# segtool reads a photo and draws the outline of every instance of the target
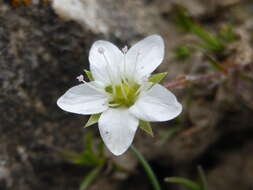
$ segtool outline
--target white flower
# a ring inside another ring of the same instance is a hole
[[[98,123],[100,134],[108,149],[115,155],[121,155],[128,149],[132,142],[140,121],[165,121],[173,119],[181,113],[182,107],[173,94],[163,86],[149,81],[150,74],[161,64],[164,56],[164,43],[162,38],[158,35],[152,35],[137,43],[129,50],[125,46],[121,52],[116,46],[109,42],[100,40],[93,44],[89,53],[90,68],[94,81],[90,82],[84,82],[83,76],[79,76],[78,80],[84,83],[71,88],[62,96],[58,99],[57,103],[60,108],[66,111],[79,114],[96,114],[101,113]]]

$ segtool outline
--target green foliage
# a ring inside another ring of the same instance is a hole
[[[206,58],[210,61],[211,64],[213,69],[219,71],[226,72],[226,71],[225,67],[221,65],[217,60],[216,62],[216,59],[210,55],[206,54],[205,53]]]
[[[143,167],[154,189],[155,190],[161,190],[161,187],[159,182],[156,176],[151,167],[147,161],[141,153],[140,153],[132,144],[131,149],[133,153],[136,157]]]
[[[234,30],[232,26],[230,25],[226,25],[228,26],[223,27],[220,31],[218,35],[219,38],[225,42],[229,43],[232,42],[236,41],[237,39],[237,35],[236,35]]]
[[[203,190],[208,190],[207,180],[203,170],[201,166],[198,166],[198,173],[200,178],[201,188]]]
[[[94,149],[94,146],[93,137],[92,133],[88,133],[86,136],[86,148],[84,152],[80,154],[72,160],[72,162],[79,165],[88,166],[98,166],[102,164],[105,160],[105,159],[101,153],[101,146],[97,146],[97,153]]]
[[[85,147],[85,151],[80,154],[65,152],[63,152],[63,155],[67,158],[74,164],[80,165],[81,166],[85,166],[94,167],[94,169],[89,172],[84,179],[80,186],[80,190],[84,190],[88,188],[91,183],[98,177],[103,168],[105,163],[106,163],[106,159],[104,153],[104,145],[101,140],[99,144],[95,146],[94,139],[92,133],[88,133],[86,136]]]
[[[155,84],[159,83],[167,76],[167,72],[162,72],[164,73],[160,73],[152,75],[149,79],[149,82],[151,82]]]
[[[185,178],[179,177],[169,177],[165,178],[165,182],[174,183],[179,184],[191,190],[208,190],[208,188],[206,178],[204,174],[203,170],[199,165],[198,170],[198,171],[200,179],[200,183],[197,183],[193,181],[189,180]]]
[[[218,39],[215,35],[210,33],[200,26],[198,25],[193,24],[191,28],[191,32],[200,38],[202,41],[200,45],[205,49],[206,49],[211,52],[220,52],[224,51],[225,47],[221,40]]]
[[[175,53],[175,59],[180,60],[185,60],[190,57],[191,57],[192,51],[193,50],[186,46],[180,46],[174,49]]]
[[[84,71],[86,75],[89,80],[90,81],[94,81],[94,80],[93,76],[91,72],[87,70],[84,70]]]
[[[86,175],[80,186],[79,190],[86,190],[99,175],[101,171],[102,167],[100,166],[99,166],[95,168],[90,172],[89,171],[88,175]]]
[[[194,182],[190,180],[184,178],[178,177],[168,177],[170,178],[166,178],[165,181],[171,183],[176,183],[184,186],[191,190],[204,190],[201,187],[201,186]]]
[[[177,125],[175,126],[170,126],[168,130],[164,133],[160,140],[159,144],[161,145],[165,144],[168,140],[174,137],[182,128],[182,127],[181,125]]]
[[[153,137],[154,136],[152,128],[149,122],[144,121],[140,120],[139,121],[139,127],[147,133]]]
[[[236,36],[234,32],[232,27],[226,27],[222,30],[221,30],[219,34],[213,34],[209,32],[200,25],[193,21],[193,20],[189,15],[188,11],[184,8],[179,6],[176,6],[175,13],[175,22],[183,31],[191,33],[198,37],[201,41],[200,42],[200,47],[208,51],[208,52],[217,53],[223,52],[225,49],[227,44],[236,40]],[[179,50],[185,54],[186,50],[187,49]]]
[[[188,10],[181,6],[176,5],[178,6],[175,6],[175,10],[174,14],[175,16],[174,20],[175,24],[184,31],[187,32],[191,32],[191,28],[193,24],[191,18],[190,20],[190,16],[188,14]]]
[[[74,164],[80,165],[83,166],[91,166],[95,167],[99,166],[105,162],[105,157],[103,149],[104,146],[102,142],[99,144],[95,146],[95,144],[93,140],[93,136],[92,133],[87,133],[86,137],[85,146],[85,151],[79,154],[65,151],[60,152],[64,155],[62,156],[64,156]]]
[[[93,116],[92,114],[87,122],[84,127],[85,127],[85,128],[93,125],[97,123],[98,123],[99,117],[100,119],[101,114],[93,114]]]

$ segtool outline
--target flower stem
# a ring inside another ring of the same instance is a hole
[[[135,156],[136,156],[143,167],[149,178],[154,188],[154,190],[161,190],[161,188],[156,176],[151,167],[141,153],[140,153],[132,144],[131,149]]]

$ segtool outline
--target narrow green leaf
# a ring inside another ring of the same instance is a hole
[[[85,144],[86,151],[92,154],[94,154],[93,140],[93,136],[92,132],[88,132],[86,136],[86,146]]]
[[[241,72],[240,71],[239,75],[241,78],[250,82],[252,82],[253,80],[253,78],[245,73]]]
[[[217,52],[222,51],[224,50],[224,46],[222,42],[216,37],[216,35],[210,33],[200,26],[196,24],[193,24],[191,28],[191,32],[197,36],[204,42],[203,47],[208,49],[208,50]]]
[[[78,159],[73,160],[73,164],[74,163],[78,165],[87,166],[97,166],[100,162],[100,160],[96,157],[97,156],[93,154],[88,152],[85,152],[81,154],[80,157],[76,158]]]
[[[139,161],[143,167],[146,173],[147,174],[150,181],[153,186],[154,190],[161,190],[160,184],[153,170],[147,161],[141,153],[132,145],[131,148],[132,151]]]
[[[74,153],[73,152],[65,151],[60,150],[59,153],[64,157],[70,161],[70,162],[75,163],[77,159],[78,160],[80,158],[80,154]]]
[[[104,145],[103,141],[99,141],[101,142],[98,144],[98,156],[100,157],[104,157]]]
[[[201,186],[200,186],[194,182],[190,180],[184,178],[178,177],[167,177],[169,178],[165,178],[165,182],[174,183],[180,184],[192,190],[201,190]]]
[[[75,163],[79,165],[94,166],[95,166],[99,165],[100,161],[100,158],[95,154],[94,147],[93,136],[92,132],[88,132],[86,136],[85,137],[85,150],[82,154],[81,153],[79,158],[75,160]]]
[[[205,53],[204,55],[205,55],[208,60],[209,60],[212,65],[213,69],[218,70],[216,71],[221,71],[226,72],[226,70],[215,58],[210,55]]]
[[[185,60],[190,57],[191,57],[192,52],[192,48],[191,50],[188,46],[178,46],[178,47],[174,49],[175,53],[175,59],[178,60]]]
[[[221,30],[218,34],[219,39],[223,40],[225,42],[229,42],[227,43],[233,42],[237,40],[237,36],[234,30],[233,26],[229,25],[228,25],[223,28]]]
[[[172,138],[181,130],[182,126],[181,125],[177,125],[173,127],[171,127],[166,131],[165,132],[161,138],[160,137],[160,141],[159,144],[162,145],[166,143],[166,142]]]
[[[204,28],[198,24],[194,22],[194,21],[190,16],[187,10],[184,8],[180,6],[177,6],[175,16],[176,16],[175,21],[177,25],[185,31],[193,34],[199,38],[202,42],[202,47],[207,50],[213,52],[219,52],[223,51],[225,47],[223,43],[218,37],[218,36],[209,32]]]
[[[79,190],[86,190],[93,182],[98,176],[102,168],[100,165],[99,167],[97,167],[90,172],[84,179],[80,186]]]
[[[84,152],[80,154],[64,151],[59,152],[67,159],[74,164],[86,166],[97,166],[100,162],[96,156],[90,153],[86,152]]]
[[[155,83],[155,84],[159,83],[167,76],[167,72],[162,72],[164,73],[160,73],[152,75],[149,79],[149,82]]]
[[[85,128],[95,124],[97,123],[101,114],[93,114],[95,115],[91,115],[89,119],[85,125],[84,128],[85,126]]]
[[[201,186],[203,190],[208,190],[208,186],[206,177],[202,167],[200,166],[198,166],[198,171],[201,181]]]
[[[87,74],[86,75],[90,81],[94,81],[94,80],[93,76],[91,72],[87,70],[85,70],[83,71]]]
[[[139,123],[139,127],[147,133],[153,137],[154,136],[152,128],[149,122],[144,121],[140,120]]]

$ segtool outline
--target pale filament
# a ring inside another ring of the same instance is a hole
[[[89,83],[85,81],[83,75],[81,75],[75,78],[80,82],[82,82],[91,88],[95,90],[104,94],[106,94],[104,91],[98,88],[97,88]]]
[[[126,67],[126,54],[128,50],[128,48],[126,45],[123,49],[122,47],[123,56],[124,54],[123,61],[123,71],[121,71],[122,73],[121,77],[125,84],[126,83],[127,84],[128,83],[127,79],[127,75],[126,72],[127,74]]]
[[[109,76],[110,81],[112,86],[113,91],[113,95],[115,95],[116,91],[114,83],[114,78],[113,73],[111,69],[110,64],[104,52],[104,50],[101,46],[99,49],[98,47],[98,52],[103,55],[104,60],[105,58],[106,66],[106,70]]]
[[[134,64],[134,69],[132,73],[132,77],[133,79],[136,73],[137,69],[137,67],[138,59],[141,53],[139,52],[137,52],[136,58]]]
[[[123,56],[124,54],[123,61],[123,71],[120,70],[120,67],[118,67],[119,71],[120,75],[121,73],[121,78],[125,84],[129,84],[128,83],[126,79],[126,54],[128,50],[128,47],[126,46],[125,45],[123,49],[122,47]],[[125,99],[127,99],[126,91],[125,90],[121,81],[120,84],[121,90]]]
[[[111,81],[110,81],[113,85],[113,79],[114,79],[110,65],[110,64],[104,52],[105,51],[100,51],[98,52],[102,54],[104,59],[105,59],[106,64],[106,68],[107,72],[109,75],[109,77]]]

